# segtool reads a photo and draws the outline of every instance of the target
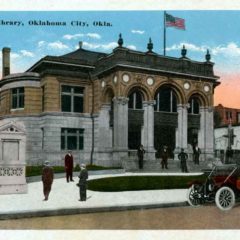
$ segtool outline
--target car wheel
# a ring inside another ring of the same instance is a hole
[[[201,199],[199,198],[199,194],[195,189],[194,185],[193,185],[188,189],[187,194],[187,200],[189,204],[190,205],[196,207],[200,206],[201,204]]]
[[[235,202],[235,195],[234,191],[230,188],[226,186],[219,189],[218,190],[215,196],[215,202],[217,206],[220,210],[229,210],[234,206]]]

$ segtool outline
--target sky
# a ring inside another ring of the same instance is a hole
[[[39,12],[35,11],[21,12],[16,11],[14,12],[2,11],[0,17],[0,47],[11,47],[11,73],[23,72],[32,66],[38,60],[47,55],[59,56],[77,49],[79,41],[83,41],[83,48],[95,51],[110,53],[116,47],[119,33],[121,33],[124,41],[124,46],[136,50],[143,51],[147,51],[147,46],[150,36],[154,45],[153,51],[159,54],[163,54],[163,11],[95,11]],[[170,27],[166,29],[166,56],[181,57],[181,46],[185,45],[187,52],[187,57],[193,60],[204,62],[207,49],[209,49],[211,56],[211,61],[215,63],[214,68],[215,75],[219,76],[221,84],[215,89],[214,100],[214,105],[222,104],[227,107],[240,108],[240,97],[238,97],[240,90],[240,39],[239,35],[240,31],[240,11],[216,11],[212,10],[184,11],[166,11],[173,16],[185,19],[186,30],[181,30]],[[32,24],[33,21],[37,22],[41,21],[58,22],[65,22],[67,26],[47,26]],[[20,21],[20,26],[5,25],[10,21]],[[71,25],[72,21],[79,23],[79,26]],[[99,23],[105,24],[111,26],[99,26]],[[0,54],[0,61],[2,57]]]

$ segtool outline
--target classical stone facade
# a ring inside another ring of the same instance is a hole
[[[183,148],[191,152],[189,146],[198,144],[202,151],[202,159],[207,159],[213,157],[213,98],[214,88],[219,84],[218,77],[214,75],[213,66],[208,52],[204,62],[191,61],[183,50],[181,58],[167,57],[154,53],[149,46],[147,52],[133,51],[122,46],[124,40],[120,37],[118,47],[109,54],[89,51],[82,48],[68,54],[59,57],[47,56],[41,59],[24,73],[4,76],[0,82],[1,92],[1,104],[0,115],[2,120],[7,118],[21,122],[25,125],[27,137],[27,145],[26,160],[29,165],[42,164],[45,159],[56,165],[62,165],[64,155],[69,148],[73,150],[75,158],[75,163],[83,162],[107,166],[125,166],[124,162],[132,158],[136,159],[136,149],[142,143],[146,151],[145,161],[155,161],[155,154],[157,150],[161,150],[163,145],[167,145],[172,158]]]

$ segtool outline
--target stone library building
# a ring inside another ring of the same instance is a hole
[[[150,38],[145,52],[132,50],[124,47],[123,39],[120,33],[117,47],[110,53],[95,52],[83,49],[81,41],[77,50],[61,56],[45,56],[23,73],[10,74],[10,48],[4,47],[2,51],[3,76],[0,82],[0,123],[16,122],[24,127],[26,134],[26,165],[42,165],[45,160],[49,160],[52,165],[64,165],[64,157],[68,150],[72,150],[75,163],[97,164],[96,165],[127,168],[129,164],[137,163],[137,149],[141,143],[146,151],[144,158],[145,164],[156,162],[156,152],[167,146],[171,159],[177,160],[177,155],[183,147],[188,154],[192,151],[192,146],[197,145],[201,148],[201,159],[206,160],[214,157],[213,107],[214,88],[219,84],[218,78],[214,73],[210,54],[207,50],[202,62],[190,60],[187,56],[187,50],[184,46],[179,54],[179,58],[160,55],[153,51],[153,44]]]

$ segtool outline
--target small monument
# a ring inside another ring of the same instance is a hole
[[[27,193],[27,186],[25,174],[25,159],[26,139],[26,135],[24,130],[14,122],[8,122],[0,126],[0,194]]]

